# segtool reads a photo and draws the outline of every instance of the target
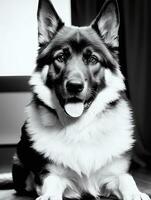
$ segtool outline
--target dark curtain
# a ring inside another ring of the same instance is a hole
[[[134,113],[134,117],[136,126],[135,130],[136,134],[137,142],[135,146],[135,150],[134,159],[136,163],[144,167],[151,167],[151,27],[151,0],[118,0],[119,7],[120,11],[121,24],[120,29],[120,59],[121,69],[126,78],[126,83],[128,90],[128,96],[131,101]],[[101,6],[105,0],[71,0],[72,16],[72,24],[79,26],[88,25],[96,15],[100,9]]]

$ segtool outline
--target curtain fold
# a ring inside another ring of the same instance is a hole
[[[120,57],[121,69],[126,78],[126,84],[128,88],[128,95],[132,103],[134,113],[134,117],[136,126],[135,130],[137,139],[137,142],[135,148],[135,154],[134,158],[137,163],[144,166],[151,166],[151,54],[151,1],[149,0],[132,0],[118,0],[119,7],[120,11],[121,22],[120,33]],[[89,25],[92,20],[96,16],[99,11],[101,6],[105,0],[71,0],[72,15],[72,24],[79,26],[85,25]]]
[[[151,58],[150,54],[151,50],[150,48],[151,40],[151,29],[148,28],[151,24],[150,18],[151,20],[151,1],[147,0],[142,1],[140,0],[136,0],[132,1],[128,0],[119,0],[120,12],[122,13],[124,30],[125,55],[127,76],[129,92],[134,112],[135,123],[136,125],[135,131],[136,131],[137,142],[135,146],[135,158],[137,162],[144,166],[146,165],[151,166],[151,87],[150,89],[151,83]],[[122,47],[119,48],[122,49]]]

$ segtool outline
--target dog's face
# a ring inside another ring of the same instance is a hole
[[[116,73],[116,68],[118,65],[117,58],[118,36],[119,21],[118,12],[118,8],[115,0],[110,0],[104,5],[96,19],[92,23],[89,27],[66,27],[58,16],[49,0],[40,0],[38,9],[39,41],[39,54],[37,60],[37,66],[36,71],[41,73],[45,87],[49,90],[54,91],[62,107],[66,112],[69,115],[73,117],[78,117],[83,113],[84,109],[87,109],[97,94],[99,92],[104,89],[105,85],[104,74],[104,70],[108,69],[112,71],[112,73]]]

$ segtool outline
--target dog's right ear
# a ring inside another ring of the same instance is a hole
[[[51,0],[39,0],[38,10],[37,14],[38,22],[38,35],[39,45],[42,45],[48,43],[53,38],[56,33],[64,24],[58,15],[51,2],[49,1]]]

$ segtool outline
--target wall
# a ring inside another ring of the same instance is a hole
[[[0,75],[30,75],[35,65],[35,60],[37,49],[37,10],[38,0],[0,0],[0,35],[1,33],[0,42]],[[70,0],[52,0],[56,9],[63,20],[67,25],[71,24],[70,4]]]
[[[11,93],[7,92],[5,93],[0,93],[0,144],[14,144],[19,141],[20,135],[20,130],[22,125],[23,125],[25,118],[25,114],[24,110],[25,106],[29,103],[30,99],[30,93],[26,92],[22,92],[14,93],[16,92]]]
[[[2,78],[1,77],[10,76],[26,76],[31,74],[35,66],[35,62],[37,49],[37,18],[36,20],[38,0],[0,0],[0,35],[1,33],[0,42],[0,83]],[[9,85],[5,80],[5,84],[1,84],[0,87],[0,144],[13,144],[17,143],[20,137],[20,129],[25,119],[24,107],[29,101],[30,97],[30,93],[21,91],[19,92],[15,92],[9,90]],[[56,9],[63,20],[67,25],[71,24],[70,4],[70,0],[51,0],[54,4]],[[16,82],[18,83],[14,84],[16,88],[13,88],[14,91],[20,86],[21,82]]]

